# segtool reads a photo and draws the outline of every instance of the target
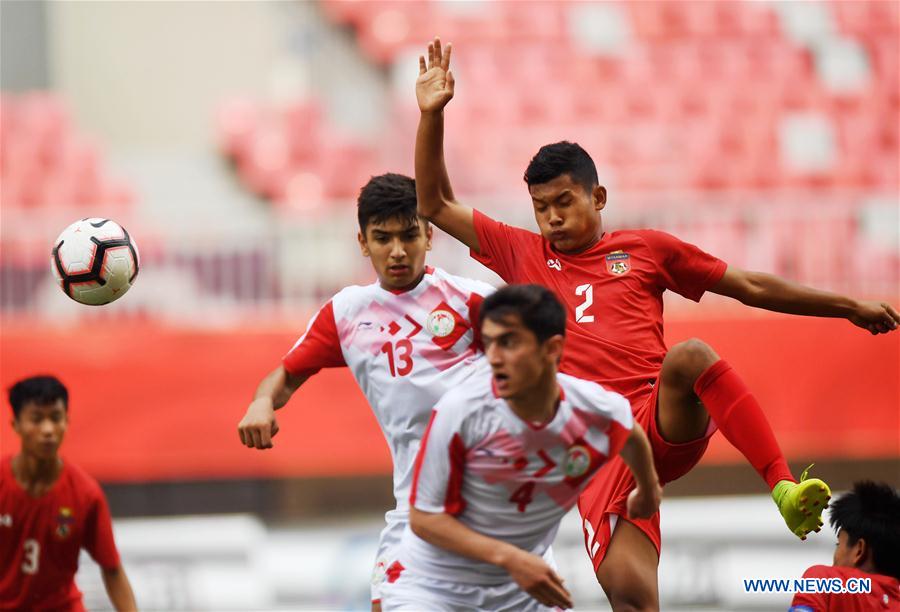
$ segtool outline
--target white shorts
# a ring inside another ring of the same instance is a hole
[[[380,601],[382,584],[385,580],[385,573],[388,567],[397,559],[400,547],[400,543],[407,523],[405,520],[392,520],[388,512],[387,524],[380,534],[375,563],[371,580],[371,599],[373,603]]]
[[[525,592],[513,581],[497,585],[488,586],[456,583],[416,575],[406,571],[400,571],[394,578],[393,582],[383,582],[381,586],[381,607],[383,612],[399,612],[403,611],[418,612],[424,610],[445,612],[457,612],[461,610],[470,610],[506,612],[552,612],[558,609],[544,606]],[[555,558],[551,546],[543,556],[544,560],[556,570]]]
[[[461,610],[478,610],[502,612],[551,612],[555,609],[543,605],[526,593],[514,582],[491,586],[461,584],[432,579],[403,572],[393,583],[385,583],[382,588],[382,611],[387,612],[409,611],[419,612],[423,610],[446,612],[457,612]]]

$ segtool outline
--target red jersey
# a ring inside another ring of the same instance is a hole
[[[80,550],[84,547],[101,567],[111,569],[118,567],[120,562],[113,538],[110,514],[105,498],[97,482],[80,469],[66,462],[58,479],[48,492],[37,498],[31,497],[14,478],[11,455],[0,460],[0,609],[57,610],[84,611],[80,592],[74,582]]]
[[[865,572],[855,568],[817,565],[811,567],[805,571],[802,578],[823,579],[840,578],[845,588],[849,588],[848,579],[858,579],[863,578],[871,580],[871,591],[867,593],[799,593],[794,597],[790,610],[797,612],[824,612],[828,611],[847,612],[871,612],[900,611],[900,581],[893,577]]]
[[[650,393],[667,351],[663,335],[663,292],[668,289],[695,301],[724,276],[727,265],[717,258],[664,232],[649,230],[627,230],[604,233],[599,242],[579,254],[566,254],[555,251],[550,243],[539,234],[498,222],[475,210],[474,223],[480,245],[480,253],[471,252],[471,256],[494,271],[508,283],[536,283],[550,288],[567,307],[566,341],[560,371],[581,378],[597,382],[635,402]]]

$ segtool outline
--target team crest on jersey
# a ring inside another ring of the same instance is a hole
[[[629,254],[619,250],[605,256],[607,270],[611,273],[617,275],[623,275],[629,272],[631,268]]]
[[[445,351],[452,347],[466,334],[470,327],[467,321],[445,301],[441,301],[428,315],[424,326],[432,336],[432,342]]]
[[[427,328],[433,337],[443,338],[448,336],[453,332],[456,325],[455,318],[452,313],[446,310],[441,309],[431,312],[428,316],[426,322]]]
[[[58,537],[62,539],[67,538],[71,532],[71,526],[74,521],[74,517],[71,509],[67,507],[60,507],[57,517],[57,526],[55,532]]]
[[[589,470],[591,463],[591,455],[587,448],[578,444],[569,448],[564,465],[564,470],[567,477],[572,478],[577,478],[584,475]]]

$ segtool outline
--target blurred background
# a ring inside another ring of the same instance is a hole
[[[322,371],[282,410],[276,448],[262,453],[241,447],[235,429],[260,379],[279,363],[319,305],[344,286],[375,279],[356,244],[355,196],[371,175],[391,171],[411,174],[417,110],[413,91],[418,57],[435,34],[452,43],[457,94],[446,110],[446,159],[458,198],[514,225],[535,228],[522,171],[540,145],[565,139],[578,142],[593,156],[610,199],[603,216],[606,229],[650,227],[669,231],[737,266],[769,272],[820,288],[900,305],[900,51],[900,3],[889,1],[803,2],[286,1],[282,2],[0,2],[0,177],[3,181],[0,226],[0,381],[5,389],[22,376],[56,373],[71,390],[71,424],[62,454],[100,479],[109,498],[125,563],[144,609],[365,609],[381,514],[392,506],[389,453],[366,403],[346,370]],[[714,295],[697,304],[667,295],[667,341],[701,337],[738,368],[760,400],[794,469],[816,462],[814,473],[841,490],[863,476],[900,484],[900,335],[873,337],[844,321],[793,318],[751,310]],[[755,473],[719,435],[698,468],[666,489],[661,595],[664,609],[785,609],[790,595],[744,594],[740,578],[798,577],[809,564],[830,562],[834,538],[826,530],[801,545],[785,530]],[[126,227],[141,249],[141,275],[126,297],[100,309],[69,301],[52,280],[48,256],[56,236],[75,219],[92,216],[110,217]],[[570,515],[560,531],[556,556],[580,609],[604,609],[606,599],[592,578],[577,516]],[[430,262],[454,273],[500,282],[438,231]],[[86,558],[78,579],[91,608],[108,606],[96,568]],[[0,452],[19,450],[7,414],[0,424]]]

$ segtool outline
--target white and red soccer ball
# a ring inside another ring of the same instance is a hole
[[[124,295],[134,282],[139,270],[139,258],[137,246],[124,228],[111,220],[103,218],[84,218],[70,225],[57,238],[51,254],[51,269],[59,285],[71,299],[86,305],[102,305],[112,302]]]

